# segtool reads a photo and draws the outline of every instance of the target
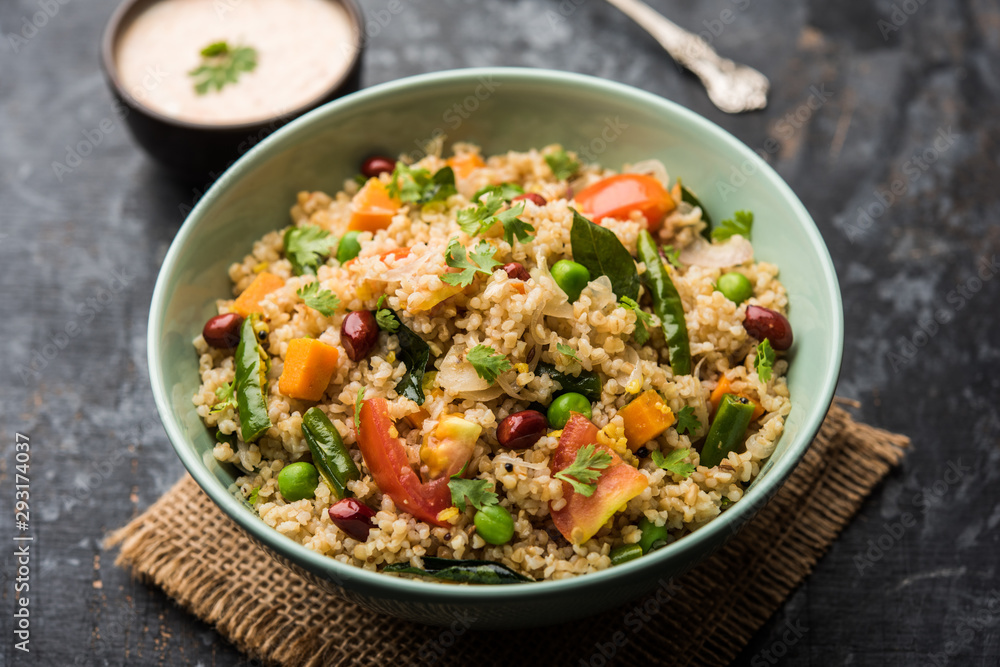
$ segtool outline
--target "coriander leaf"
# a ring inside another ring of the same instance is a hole
[[[211,407],[211,413],[221,412],[228,407],[237,408],[237,401],[235,395],[235,391],[234,382],[230,382],[218,387],[215,391],[215,395],[219,401]]]
[[[260,487],[254,487],[251,492],[248,498],[248,502],[252,505],[256,504],[259,495]]]
[[[473,202],[479,201],[480,197],[495,188],[499,190],[499,192],[504,200],[509,201],[519,195],[524,193],[523,188],[515,183],[505,182],[498,186],[490,185],[485,186],[476,192],[472,198]]]
[[[354,182],[358,184],[359,186],[363,186],[367,183],[368,179],[364,174],[358,173],[353,178]]]
[[[318,311],[323,315],[327,317],[332,316],[337,308],[340,304],[340,300],[335,294],[328,290],[321,289],[319,282],[312,282],[298,289],[296,293],[303,301],[308,306]]]
[[[457,194],[454,171],[450,166],[446,166],[436,172],[431,179],[430,183],[425,187],[419,202],[421,204],[425,204],[437,201],[445,201],[450,197]]]
[[[684,268],[679,259],[680,251],[671,245],[666,245],[661,248],[663,254],[669,263],[677,269],[679,270]]]
[[[564,180],[576,173],[580,166],[579,162],[568,155],[564,149],[561,148],[543,157],[557,180]]]
[[[762,342],[758,344],[754,365],[759,378],[762,382],[767,383],[772,377],[773,364],[775,360],[775,353],[768,339],[765,338]]]
[[[447,166],[439,170],[432,176],[427,169],[419,168],[413,168],[401,162],[397,162],[391,177],[387,190],[390,196],[399,198],[401,201],[423,205],[436,201],[444,201],[449,197],[457,193],[453,169]]]
[[[241,73],[253,71],[257,66],[257,52],[254,48],[246,46],[230,47],[226,41],[210,44],[201,50],[202,61],[198,67],[188,72],[189,76],[193,77],[195,90],[198,95],[203,95],[214,89],[219,92],[226,84],[236,84]]]
[[[376,306],[376,321],[379,328],[390,333],[394,333],[398,331],[400,324],[391,310],[382,307],[387,297],[383,294],[379,299]]]
[[[573,259],[588,269],[593,280],[604,274],[609,278],[614,294],[619,297],[628,297],[634,300],[639,297],[639,278],[634,259],[613,231],[595,224],[575,211],[571,231],[571,244]]]
[[[672,451],[665,457],[661,452],[657,451],[652,452],[651,456],[654,464],[659,467],[670,472],[686,478],[694,471],[696,466],[693,464],[683,462],[683,459],[690,454],[690,448],[685,448]]]
[[[570,357],[575,360],[580,361],[575,350],[567,345],[562,343],[557,343],[556,347],[558,352]]]
[[[315,274],[323,256],[328,256],[336,245],[338,241],[329,232],[316,226],[305,225],[300,227],[291,227],[284,233],[284,251],[286,256],[292,264],[293,271],[296,275]]]
[[[356,395],[354,416],[355,432],[356,438],[360,438],[360,412],[366,391],[366,387],[361,387]]]
[[[460,210],[457,214],[457,221],[461,229],[471,237],[481,233],[490,227],[496,222],[495,215],[504,204],[504,200],[500,188],[496,186],[487,186],[480,191],[474,199],[474,206]],[[485,195],[484,199],[480,198]]]
[[[477,510],[498,504],[498,495],[488,489],[492,484],[489,480],[474,479],[468,480],[462,478],[458,475],[452,475],[448,484],[451,493],[452,503],[462,511],[466,510],[466,500]]]
[[[516,217],[523,213],[524,207],[523,202],[501,213],[497,213],[503,206],[506,200],[501,186],[486,186],[478,192],[474,198],[474,206],[459,211],[457,215],[457,221],[462,230],[470,236],[474,236],[487,230],[499,221],[503,225],[505,240],[513,246],[515,236],[520,242],[529,242],[533,237],[528,233],[536,231],[533,226],[521,220]]]
[[[620,303],[625,309],[632,310],[636,315],[636,324],[633,336],[637,343],[641,345],[645,344],[649,339],[651,335],[649,329],[655,326],[653,316],[649,313],[644,312],[636,301],[628,297],[622,297]]]
[[[752,212],[740,210],[734,213],[733,219],[726,219],[721,221],[718,227],[712,230],[711,237],[714,240],[724,240],[738,234],[750,241],[750,239],[754,216]]]
[[[493,269],[501,263],[493,258],[495,252],[494,248],[485,241],[480,241],[470,254],[471,260],[466,256],[466,249],[453,238],[446,251],[446,263],[449,267],[463,269],[458,273],[450,273],[440,276],[442,280],[449,284],[464,287],[472,283],[477,273],[492,275]]]
[[[569,466],[558,472],[553,476],[569,483],[577,493],[589,497],[594,493],[601,471],[609,466],[613,460],[612,456],[604,449],[598,449],[596,445],[590,444],[577,449],[575,461]]]
[[[675,429],[680,434],[684,433],[693,434],[699,430],[702,426],[699,420],[694,415],[694,409],[690,406],[685,406],[676,415],[677,419]]]
[[[502,223],[504,230],[504,238],[508,244],[513,245],[515,235],[518,241],[525,243],[531,241],[534,237],[529,234],[536,230],[532,225],[521,220],[517,217],[523,213],[524,207],[524,203],[520,203],[515,207],[513,207],[497,215],[496,218]]]
[[[420,168],[413,168],[398,160],[391,175],[387,190],[388,194],[392,197],[397,198],[404,202],[414,202],[418,200],[423,192],[420,182],[429,182],[430,174],[428,170]]]
[[[720,509],[724,509],[733,504],[733,502],[728,497],[724,496],[720,499]]]
[[[467,353],[466,358],[473,367],[479,377],[492,384],[500,374],[512,368],[510,361],[503,355],[497,352],[491,347],[479,343]]]

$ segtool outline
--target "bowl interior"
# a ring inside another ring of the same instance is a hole
[[[441,598],[540,595],[554,587],[596,585],[649,568],[703,557],[703,544],[740,525],[777,488],[801,456],[827,411],[839,371],[842,341],[842,316],[839,290],[829,255],[815,226],[794,194],[766,164],[735,138],[699,116],[661,98],[621,85],[589,77],[541,70],[491,69],[444,72],[380,85],[329,104],[286,126],[245,156],[219,180],[192,213],[169,250],[157,283],[150,316],[149,361],[154,394],[169,436],[188,469],[219,505],[246,529],[274,549],[316,571],[334,572],[338,581]],[[220,296],[230,294],[227,266],[247,254],[256,238],[290,223],[288,211],[300,190],[338,191],[366,156],[376,153],[419,153],[429,139],[444,134],[449,142],[466,140],[480,144],[485,154],[528,149],[556,142],[613,168],[647,158],[657,158],[699,196],[716,221],[742,208],[754,211],[753,241],[757,258],[777,264],[790,297],[790,318],[796,338],[788,378],[793,407],[776,450],[744,500],[699,531],[641,560],[573,580],[486,589],[401,580],[355,569],[323,558],[273,531],[227,492],[234,479],[233,471],[219,465],[212,456],[213,440],[199,419],[190,400],[199,382],[197,357],[191,345]]]

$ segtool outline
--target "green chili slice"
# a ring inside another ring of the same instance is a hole
[[[668,348],[671,367],[675,376],[687,375],[691,373],[692,365],[688,335],[682,300],[664,265],[654,240],[648,231],[642,230],[638,238],[638,258],[646,265],[646,272],[640,276],[652,295],[654,311],[660,320]]]
[[[643,555],[668,543],[671,539],[668,529],[666,525],[658,526],[654,523],[645,517],[642,517],[638,525],[641,532],[640,540],[638,544],[641,548]]]
[[[360,479],[361,475],[336,429],[325,413],[313,406],[302,417],[302,427],[304,436],[312,454],[314,463],[326,482],[340,501],[351,495],[346,486],[348,481]]]
[[[718,410],[711,426],[701,453],[700,464],[709,467],[714,467],[723,461],[730,452],[734,451],[742,444],[744,435],[752,417],[754,406],[748,399],[731,394],[725,394],[720,402]]]
[[[611,550],[610,555],[612,566],[618,565],[638,558],[643,555],[643,550],[639,544],[629,544],[625,545],[619,545]]]
[[[254,328],[254,324],[258,319],[257,315],[252,315],[244,320],[241,329],[241,335],[236,354],[236,375],[235,379],[238,411],[241,425],[241,434],[244,442],[252,442],[271,426],[264,392],[266,380],[261,352]]]

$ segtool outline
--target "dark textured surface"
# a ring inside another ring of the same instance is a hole
[[[762,152],[805,202],[830,246],[844,293],[848,333],[839,394],[859,400],[861,420],[913,436],[913,450],[800,588],[741,655],[738,664],[931,664],[996,665],[1000,659],[1000,579],[996,556],[1000,534],[1000,415],[1000,337],[994,329],[1000,286],[988,266],[1000,247],[1000,143],[1000,9],[992,1],[793,3],[717,0],[652,3],[682,24],[721,33],[711,38],[720,50],[762,70],[774,83],[770,107],[760,115],[726,116],[713,109],[694,78],[680,74],[658,45],[600,0],[523,0],[491,3],[427,1],[402,3],[404,11],[373,33],[362,78],[367,85],[421,72],[471,65],[547,66],[615,79],[658,93],[702,113]],[[96,61],[99,35],[117,0],[67,0],[28,41],[9,39],[46,4],[31,0],[9,0],[0,4],[0,307],[0,332],[10,354],[1,382],[0,541],[13,538],[14,433],[31,436],[32,653],[12,649],[13,541],[4,552],[0,664],[78,665],[246,665],[250,662],[156,591],[130,581],[101,547],[102,536],[153,502],[182,472],[155,415],[145,367],[146,313],[157,268],[194,192],[165,182],[118,123]],[[69,173],[52,167],[89,134],[97,146]],[[894,181],[899,195],[882,211],[876,191],[890,192]],[[34,352],[54,357],[23,372]],[[43,348],[61,330],[63,349]],[[873,217],[859,220],[858,207],[870,208]],[[920,158],[939,136],[938,150]]]

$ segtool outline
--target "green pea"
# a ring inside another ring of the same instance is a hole
[[[580,393],[570,392],[557,397],[550,405],[547,412],[547,418],[549,423],[552,428],[559,429],[563,428],[569,420],[571,411],[583,414],[587,419],[591,418],[592,414],[590,401]]]
[[[737,304],[739,304],[750,298],[753,294],[753,287],[749,279],[741,273],[735,272],[729,272],[722,275],[717,282],[716,289],[722,293],[726,298]]]
[[[497,545],[506,544],[514,535],[514,522],[509,512],[501,506],[493,505],[478,510],[474,516],[474,522],[477,532],[483,540],[490,544]]]
[[[358,256],[361,249],[361,245],[358,239],[360,231],[348,231],[341,239],[338,246],[336,260],[342,264]]]
[[[581,264],[568,260],[560,260],[552,266],[550,271],[555,282],[566,294],[570,302],[575,302],[590,280],[589,270]]]
[[[643,516],[638,525],[641,532],[641,537],[639,542],[643,555],[656,548],[663,546],[671,540],[667,526],[658,526]]]
[[[610,553],[611,562],[613,566],[639,558],[643,555],[643,550],[639,544],[624,544],[613,548]]]
[[[285,466],[278,474],[279,491],[285,500],[291,502],[307,498],[313,498],[319,481],[318,471],[313,464],[306,462],[297,462]]]

